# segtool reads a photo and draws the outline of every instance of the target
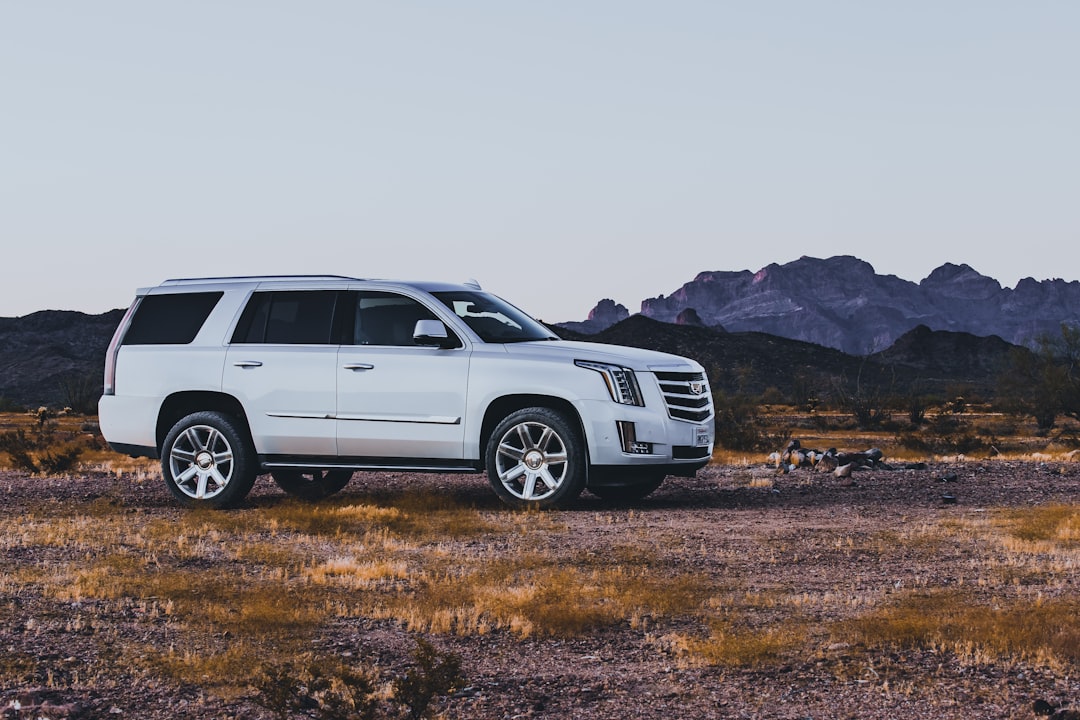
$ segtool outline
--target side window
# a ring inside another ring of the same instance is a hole
[[[298,344],[337,344],[338,334],[335,330],[335,310],[338,291],[278,291],[274,292],[257,292],[253,294],[239,321],[232,338],[233,343]]]
[[[355,345],[415,346],[413,338],[416,321],[423,319],[437,319],[434,313],[414,299],[394,293],[361,291],[356,294],[356,307],[353,325]]]
[[[222,296],[223,292],[203,292],[148,295],[140,301],[122,342],[123,345],[188,344],[192,342],[211,312]]]

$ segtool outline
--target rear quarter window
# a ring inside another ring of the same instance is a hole
[[[211,312],[223,296],[223,292],[202,292],[148,295],[140,301],[122,344],[133,345],[188,344],[192,342]]]
[[[231,343],[302,344],[334,344],[338,332],[335,328],[335,309],[339,291],[273,291],[254,293],[242,314],[232,337]]]

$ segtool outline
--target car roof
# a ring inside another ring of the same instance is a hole
[[[365,278],[337,275],[309,275],[295,274],[290,275],[223,276],[219,277],[173,278],[163,281],[159,287],[172,287],[198,285],[221,285],[236,284],[245,285],[256,284],[261,285],[279,283],[314,283],[325,282],[339,285],[343,282],[369,283],[373,285],[410,287],[430,292],[472,290],[481,290],[480,285],[474,279],[463,283],[453,283],[433,281],[411,281]]]

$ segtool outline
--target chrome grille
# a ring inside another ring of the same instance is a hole
[[[670,417],[674,419],[692,422],[701,422],[712,416],[713,412],[711,395],[704,372],[670,372],[656,371],[655,374]],[[691,388],[692,384],[704,384],[704,393],[692,393]]]

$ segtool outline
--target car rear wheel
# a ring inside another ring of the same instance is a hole
[[[546,508],[564,505],[575,499],[583,490],[585,479],[585,455],[584,444],[575,423],[559,412],[548,408],[533,407],[515,411],[499,423],[488,442],[486,453],[486,463],[489,481],[497,494],[507,505],[519,508]]]
[[[257,467],[254,449],[235,419],[220,412],[204,411],[191,414],[176,422],[166,437],[161,453],[163,474],[169,491],[185,505],[221,508],[233,506],[242,501],[251,489],[256,479]]]
[[[271,474],[274,481],[285,492],[298,498],[309,501],[316,501],[330,496],[342,490],[349,482],[353,474],[352,470],[330,470],[274,469]]]

